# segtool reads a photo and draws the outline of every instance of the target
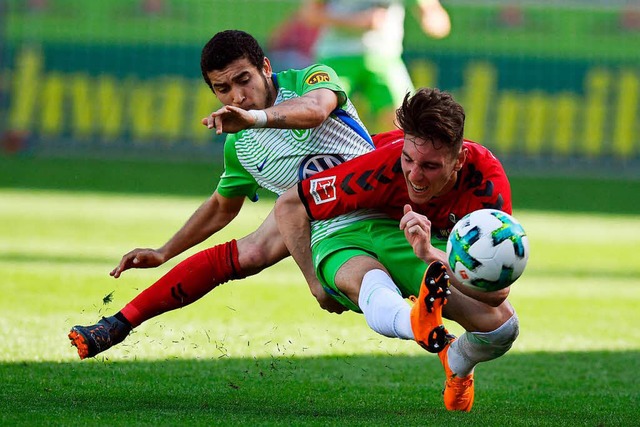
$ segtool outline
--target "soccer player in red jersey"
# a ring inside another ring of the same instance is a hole
[[[399,220],[404,216],[403,209],[406,204],[430,218],[432,236],[445,243],[453,225],[467,213],[480,209],[489,208],[498,209],[510,214],[512,209],[509,183],[501,164],[486,147],[468,140],[464,140],[462,146],[465,156],[464,165],[459,169],[455,182],[450,190],[430,199],[426,203],[414,202],[409,196],[407,184],[403,173],[401,156],[403,152],[404,133],[401,129],[374,135],[373,140],[379,152],[365,154],[348,162],[348,166],[327,170],[299,183],[298,192],[311,220],[331,218],[338,212],[348,212],[355,209],[374,208],[383,211],[392,218]]]
[[[479,362],[495,359],[508,351],[518,334],[518,318],[507,299],[509,288],[493,292],[480,292],[464,286],[452,278],[449,297],[442,310],[443,316],[457,322],[467,331],[456,339],[439,340],[438,325],[420,320],[421,305],[431,300],[422,296],[428,284],[435,282],[446,288],[448,274],[431,274],[438,265],[449,271],[444,250],[449,232],[458,219],[477,209],[492,208],[511,213],[511,196],[509,182],[500,163],[486,147],[463,139],[464,110],[447,92],[424,88],[405,98],[396,115],[400,130],[376,136],[376,150],[305,180],[283,194],[276,203],[276,217],[281,233],[290,252],[303,269],[315,268],[324,290],[349,309],[363,313],[369,326],[381,335],[414,340],[430,351],[438,353],[446,373],[444,398],[447,409],[469,411],[474,401],[473,370]],[[310,234],[309,221],[329,218],[357,209],[374,209],[387,213],[388,219],[368,219],[318,235],[317,230]],[[412,308],[404,299],[413,295],[421,295]],[[315,294],[321,290],[310,289]]]

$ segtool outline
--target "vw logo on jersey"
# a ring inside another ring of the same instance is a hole
[[[291,128],[290,133],[295,140],[299,142],[307,140],[312,130],[308,129],[292,129]]]
[[[299,180],[301,181],[320,172],[340,164],[345,161],[340,155],[309,155],[301,163],[299,169]]]

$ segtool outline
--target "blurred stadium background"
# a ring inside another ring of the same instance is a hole
[[[217,159],[223,142],[201,126],[198,121],[216,107],[215,100],[201,78],[199,67],[200,48],[217,31],[233,27],[252,32],[268,49],[270,36],[289,18],[300,2],[291,0],[116,0],[105,2],[79,2],[68,0],[0,0],[0,129],[2,157],[58,157],[190,159],[199,161]],[[545,172],[621,177],[640,177],[640,2],[620,0],[545,1],[509,0],[475,1],[443,0],[454,24],[451,36],[443,40],[431,40],[421,33],[414,15],[407,14],[405,58],[417,86],[436,86],[453,92],[468,112],[467,137],[484,143],[503,159],[510,173]],[[356,99],[362,112],[367,112],[367,99]]]

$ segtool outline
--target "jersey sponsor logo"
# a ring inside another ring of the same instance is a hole
[[[331,201],[336,200],[336,190],[335,186],[336,176],[332,176],[328,177],[320,178],[310,180],[310,193],[312,196],[316,205],[326,203]]]
[[[300,181],[310,177],[317,173],[328,169],[344,162],[344,158],[338,155],[309,155],[301,163],[299,169],[298,177]]]
[[[307,78],[306,83],[312,85],[324,82],[328,82],[330,81],[330,77],[328,73],[321,71],[312,74]]]

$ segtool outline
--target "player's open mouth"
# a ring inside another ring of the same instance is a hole
[[[409,183],[412,188],[414,192],[419,193],[425,192],[428,188],[428,186],[424,186],[424,187],[417,186],[411,182],[409,182]]]

